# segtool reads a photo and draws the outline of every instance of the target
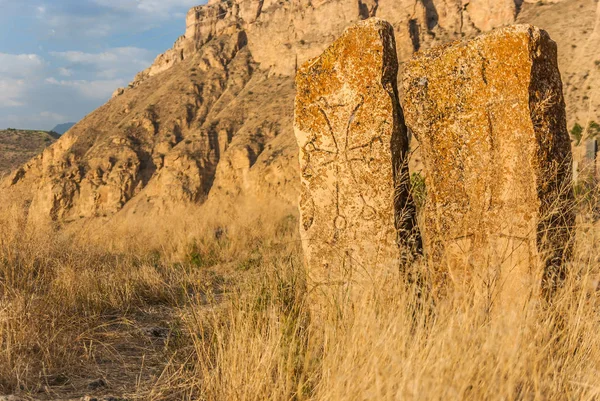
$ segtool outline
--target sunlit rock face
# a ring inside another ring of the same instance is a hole
[[[438,279],[459,286],[470,281],[479,289],[485,288],[491,300],[499,291],[506,302],[521,303],[541,288],[550,292],[564,273],[563,263],[569,252],[570,230],[574,222],[571,187],[571,148],[567,131],[561,79],[557,64],[557,47],[546,32],[532,26],[519,25],[495,31],[468,42],[435,49],[409,61],[403,82],[404,92],[403,104],[407,125],[419,140],[427,176],[427,196],[423,228],[427,252],[434,266],[438,267]]]
[[[396,78],[398,66],[392,25],[378,19],[368,19],[349,28],[320,56],[307,62],[299,71],[296,78],[297,90],[294,125],[299,147],[302,186],[300,204],[300,229],[309,275],[314,284],[326,286],[363,282],[373,276],[374,269],[398,269],[402,250],[414,238],[415,220],[414,208],[409,195],[406,157],[408,149],[408,139],[397,95]]]

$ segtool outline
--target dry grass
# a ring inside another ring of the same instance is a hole
[[[5,130],[0,130],[0,177],[4,174],[8,174],[14,169],[22,165],[35,156],[41,153],[43,149],[53,143],[58,137],[55,133],[40,131],[10,129]]]
[[[143,336],[144,316],[154,313],[156,318],[166,318],[169,313],[155,313],[156,309],[169,308],[186,303],[191,294],[203,292],[206,287],[214,287],[217,283],[217,277],[188,263],[164,264],[155,253],[142,258],[129,254],[109,253],[92,245],[78,245],[58,233],[27,225],[21,213],[14,209],[1,217],[0,248],[0,393],[24,392],[33,394],[78,391],[90,381],[113,376],[112,387],[120,391],[131,391],[130,378],[140,373],[139,360],[166,351]]]
[[[250,223],[225,232],[216,226],[201,228],[210,234],[189,242],[183,259],[148,249],[146,257],[136,244],[136,252],[108,252],[99,245],[82,247],[57,234],[29,229],[16,211],[1,217],[0,257],[0,393],[24,393],[47,399],[92,392],[85,385],[102,376],[109,385],[97,392],[127,395],[130,399],[157,400],[431,400],[435,399],[480,400],[600,400],[600,303],[596,291],[600,260],[595,249],[599,240],[596,224],[579,219],[576,251],[567,282],[551,305],[531,304],[528,313],[509,318],[449,297],[432,303],[398,271],[383,273],[340,313],[315,322],[310,316],[311,298],[307,291],[293,219],[284,216]],[[164,327],[167,334],[158,339],[148,338],[145,328]]]
[[[341,318],[310,324],[305,295],[296,283],[297,274],[293,271],[283,278],[272,273],[267,285],[258,286],[239,296],[222,314],[209,316],[208,322],[195,320],[195,343],[197,390],[202,399],[269,400],[305,399],[310,400],[378,400],[487,399],[500,400],[597,399],[600,395],[600,341],[599,300],[581,284],[591,281],[592,260],[582,260],[583,264],[549,308],[534,308],[534,313],[521,319],[504,319],[470,307],[457,307],[451,298],[431,308],[417,307],[424,303],[400,274],[379,279]],[[263,302],[265,292],[272,295]]]

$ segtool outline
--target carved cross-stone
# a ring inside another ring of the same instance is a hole
[[[574,224],[573,197],[571,186],[571,148],[567,129],[561,79],[557,61],[557,47],[546,32],[532,26],[516,25],[483,35],[469,42],[431,50],[407,63],[404,81],[404,108],[407,124],[419,141],[427,175],[427,197],[422,228],[430,266],[437,271],[439,280],[463,291],[465,283],[475,291],[474,296],[490,306],[509,304],[522,308],[531,297],[542,291],[548,297],[564,277],[566,263],[571,250],[571,231]]]
[[[402,114],[397,95],[396,78],[398,68],[393,29],[388,23],[377,19],[369,19],[352,26],[320,56],[306,63],[297,74],[297,95],[295,105],[295,131],[300,149],[302,189],[300,202],[301,232],[306,263],[312,284],[326,286],[342,286],[371,279],[375,271],[385,268],[398,269],[402,253],[398,245],[408,243],[408,238],[399,238],[410,235],[418,239],[413,206],[409,191],[406,157],[408,142]]]

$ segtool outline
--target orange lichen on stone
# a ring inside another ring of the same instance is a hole
[[[557,47],[546,32],[535,27],[519,25],[501,29],[467,42],[439,48],[418,56],[408,63],[403,81],[404,93],[403,104],[407,125],[419,140],[427,174],[427,199],[424,216],[423,234],[431,264],[437,269],[437,278],[458,285],[468,282],[482,289],[489,305],[498,301],[498,297],[519,304],[543,288],[548,295],[565,273],[563,263],[570,251],[570,229],[574,223],[572,204],[570,140],[567,131],[561,79],[557,64]]]
[[[373,269],[385,267],[397,268],[402,255],[399,248],[418,247],[419,238],[415,233],[414,207],[409,196],[407,166],[404,160],[407,152],[408,140],[397,94],[396,78],[398,66],[392,25],[381,20],[368,19],[351,27],[320,56],[307,62],[297,73],[297,92],[295,107],[295,132],[299,144],[302,188],[300,201],[301,233],[309,275],[314,284],[346,284],[370,277]]]

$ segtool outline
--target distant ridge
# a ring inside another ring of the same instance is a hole
[[[55,132],[61,135],[65,133],[77,123],[71,122],[67,122],[69,123],[58,124],[50,131]]]
[[[50,132],[34,130],[10,129],[0,130],[0,176],[9,172],[21,165],[40,153],[48,146],[56,141],[60,136],[54,132]]]

